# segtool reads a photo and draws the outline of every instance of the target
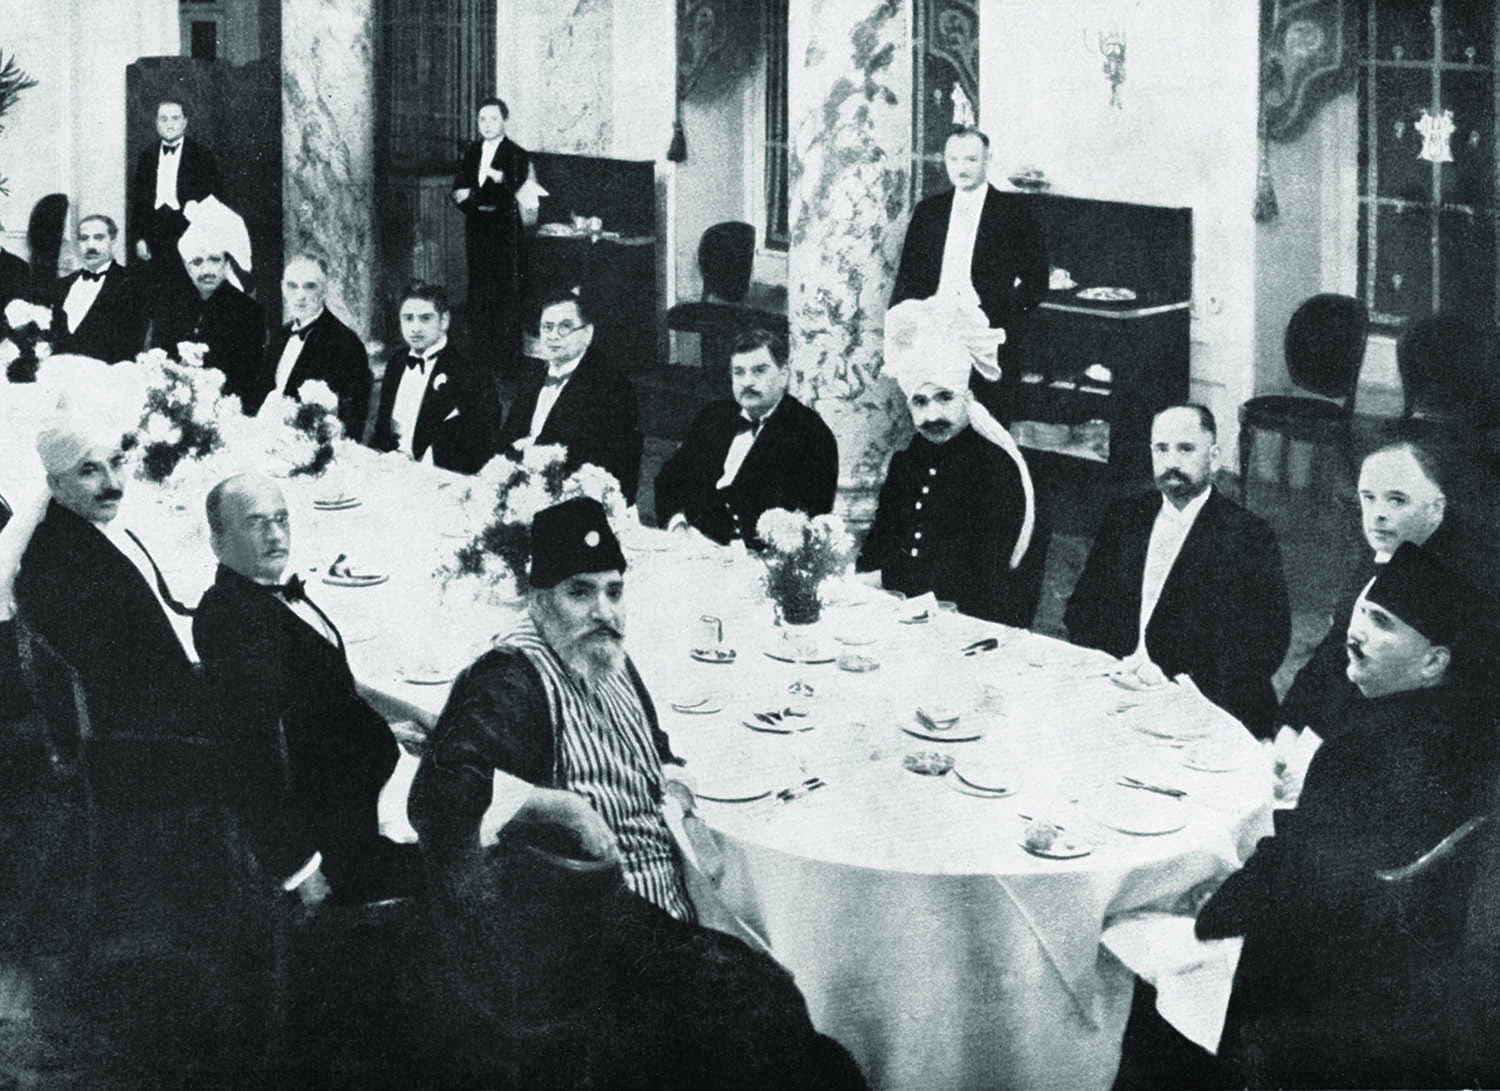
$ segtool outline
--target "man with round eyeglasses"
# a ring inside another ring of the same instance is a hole
[[[567,449],[569,470],[591,463],[611,473],[619,482],[628,504],[636,501],[643,444],[636,392],[627,375],[610,360],[606,347],[597,343],[589,300],[571,291],[560,291],[543,298],[539,306],[538,351],[546,366],[531,375],[511,408],[502,429],[500,444],[503,451],[517,452],[531,445],[561,445]]]

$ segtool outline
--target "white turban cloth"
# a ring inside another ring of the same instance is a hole
[[[1005,341],[1005,330],[990,327],[977,301],[937,296],[928,299],[903,301],[886,311],[883,373],[891,376],[909,397],[925,384],[967,394],[970,368],[992,382],[1001,376],[997,361],[998,346]],[[1014,570],[1027,553],[1035,528],[1035,491],[1029,470],[1014,437],[980,403],[971,400],[969,408],[970,424],[977,433],[1006,452],[1018,469],[1025,497],[1025,511],[1021,530],[1007,564]]]
[[[211,195],[200,201],[189,201],[183,211],[190,224],[178,242],[179,251],[184,261],[197,254],[226,252],[245,271],[252,271],[251,246],[247,228],[242,217],[220,201],[216,196]]]
[[[98,447],[118,448],[124,436],[134,431],[138,424],[143,397],[135,388],[139,383],[130,364],[115,368],[98,361],[80,357],[56,357],[50,362],[48,380],[57,393],[53,408],[44,419],[36,435],[36,449],[44,469],[50,474],[65,473],[75,467],[88,451]]]

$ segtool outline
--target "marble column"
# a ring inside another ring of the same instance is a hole
[[[362,337],[370,335],[374,271],[378,265],[373,180],[374,109],[374,0],[282,0],[282,50],[284,239],[286,255],[310,247],[330,260],[329,302]]]
[[[877,490],[891,451],[902,443],[910,423],[896,384],[881,377],[883,319],[903,240],[909,197],[912,81],[911,8],[898,0],[811,0],[791,5],[789,56],[791,244],[787,267],[794,393],[817,408],[833,430],[840,445],[840,512],[857,525],[872,519]]]

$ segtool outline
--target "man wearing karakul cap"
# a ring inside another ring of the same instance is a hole
[[[877,572],[881,586],[910,596],[931,592],[970,615],[1023,628],[1030,625],[1039,595],[1047,539],[1036,530],[1036,502],[1029,471],[1013,438],[968,391],[968,376],[972,365],[988,378],[996,377],[995,347],[1004,332],[987,328],[978,306],[966,306],[942,298],[898,303],[887,314],[885,371],[902,385],[917,433],[907,448],[894,454],[879,496],[876,518],[856,564],[860,572]]]
[[[1297,808],[1276,813],[1276,835],[1263,839],[1242,870],[1229,877],[1203,907],[1196,922],[1200,939],[1245,935],[1219,1052],[1251,1086],[1450,1086],[1441,1008],[1423,986],[1447,939],[1441,914],[1428,913],[1413,921],[1396,916],[1398,890],[1375,873],[1411,864],[1474,814],[1487,812],[1496,765],[1492,715],[1475,696],[1475,639],[1482,622],[1472,590],[1422,546],[1402,543],[1357,600],[1347,631],[1348,675],[1361,694],[1344,708],[1345,721],[1313,757]]]
[[[623,649],[625,559],[600,503],[577,497],[539,512],[532,527],[529,608],[521,623],[459,676],[430,739],[411,791],[408,812],[434,869],[448,971],[444,976],[448,1039],[438,1050],[464,1084],[487,1085],[498,1067],[518,1076],[505,1034],[546,1012],[550,1036],[529,1042],[522,1083],[545,1086],[736,1087],[863,1087],[848,1054],[813,1030],[803,1001],[785,970],[735,938],[696,925],[677,849],[662,811],[669,790],[691,810],[691,790],[663,774],[664,766],[677,765],[642,679]],[[568,856],[619,865],[601,879],[540,868],[518,843],[541,836],[564,841]],[[539,1049],[556,1061],[535,1061]]]

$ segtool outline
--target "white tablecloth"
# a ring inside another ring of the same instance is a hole
[[[656,700],[663,724],[704,790],[749,783],[771,790],[819,776],[827,786],[790,802],[700,803],[728,860],[721,893],[729,909],[761,934],[796,976],[818,1027],[849,1046],[875,1085],[882,1088],[1107,1087],[1113,1079],[1130,995],[1131,975],[1098,945],[1104,922],[1121,912],[1168,901],[1201,879],[1232,869],[1269,827],[1271,769],[1247,732],[1192,692],[1124,692],[1103,675],[1111,660],[1049,639],[943,613],[922,625],[900,625],[895,600],[846,587],[814,631],[823,649],[877,658],[879,670],[851,674],[830,663],[785,663],[763,653],[787,651],[758,588],[759,562],[689,554],[657,531],[637,531],[628,538],[628,644]],[[464,479],[359,451],[324,480],[284,482],[293,511],[293,562],[343,632],[360,682],[388,715],[434,722],[451,678],[514,621],[519,606],[476,601],[466,588],[443,589],[432,573],[462,543]],[[142,532],[179,595],[191,602],[213,576],[199,490],[158,490],[135,483],[121,518]],[[945,779],[907,772],[901,758],[916,750],[978,755],[1013,772],[1011,797],[982,800],[957,793]],[[1161,796],[1116,787],[1121,774],[1184,789],[1182,831],[1134,837],[1106,825],[1139,805],[1171,805]],[[1091,855],[1064,861],[1038,859],[1022,851],[1023,815],[1053,820],[1094,845]],[[906,734],[918,703],[947,703],[984,734],[975,742],[928,742]],[[704,613],[720,617],[736,659],[729,665],[699,663],[688,656]],[[338,553],[391,579],[369,589],[328,586],[319,577]],[[743,724],[754,712],[797,707],[814,730],[783,736],[754,732]],[[362,504],[342,511],[316,510],[315,496],[356,495]],[[967,658],[958,649],[988,634],[1000,637],[1001,648]],[[671,705],[703,697],[719,714],[687,716]],[[1232,768],[1226,773],[1185,768],[1184,757]],[[1207,734],[1187,744],[1159,735]],[[799,681],[812,687],[811,697],[788,692]]]

